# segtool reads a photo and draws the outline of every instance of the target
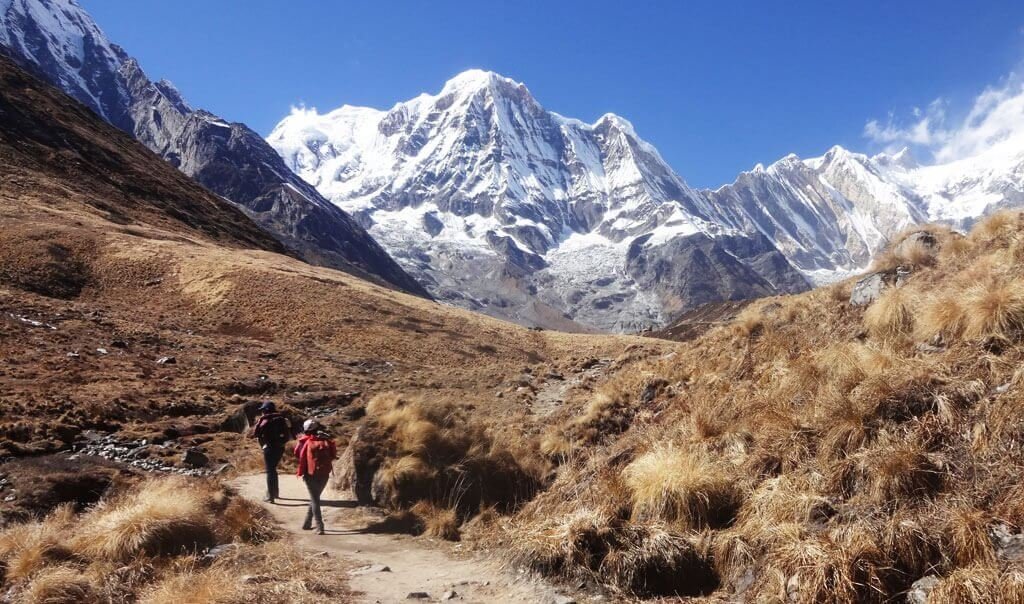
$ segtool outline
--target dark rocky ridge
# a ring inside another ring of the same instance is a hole
[[[258,134],[242,124],[228,123],[205,111],[191,109],[170,82],[151,82],[134,59],[107,39],[81,8],[69,0],[16,0],[0,18],[0,51],[78,100],[117,127],[134,135],[138,140],[204,186],[239,206],[249,217],[309,263],[336,268],[378,283],[428,298],[426,291],[412,278],[350,216],[326,200],[293,173]],[[61,26],[69,28],[83,39],[80,57],[68,50],[69,32],[51,31],[32,17],[30,8],[50,14]]]

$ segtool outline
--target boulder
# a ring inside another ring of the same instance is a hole
[[[375,431],[372,426],[364,424],[358,428],[351,438],[347,447],[335,464],[334,470],[335,478],[333,486],[342,496],[346,496],[364,505],[371,505],[375,503],[373,492],[374,477],[381,464],[381,454],[376,444]]]
[[[1018,562],[1024,559],[1024,534],[1014,531],[1010,526],[1001,523],[994,525],[990,531],[992,542],[995,547],[997,555],[1000,559],[1010,562]]]
[[[199,468],[206,467],[209,463],[209,459],[205,453],[199,449],[191,448],[186,451],[183,455],[182,460],[183,463],[194,468]]]
[[[908,591],[906,597],[907,604],[927,604],[930,594],[935,588],[939,584],[940,580],[937,576],[932,575],[928,575],[914,582]]]
[[[868,275],[857,281],[852,290],[849,303],[854,306],[866,306],[877,300],[886,289],[893,286],[898,287],[904,284],[912,271],[909,267],[900,266],[893,269],[876,272]]]
[[[248,432],[253,425],[258,414],[260,403],[255,401],[251,401],[246,403],[239,405],[221,422],[221,430],[228,432],[244,433]]]

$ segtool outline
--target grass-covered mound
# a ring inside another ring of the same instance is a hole
[[[310,559],[288,543],[276,541],[276,532],[262,509],[210,482],[172,478],[147,480],[78,514],[70,505],[60,506],[41,521],[12,526],[0,533],[0,584],[6,601],[57,604],[104,602],[142,602],[156,604],[186,602],[311,602],[348,593],[325,559]]]
[[[1021,545],[1024,540],[1024,220],[1018,212],[990,216],[965,236],[938,227],[900,237],[875,263],[889,284],[877,300],[863,307],[849,304],[854,279],[800,295],[759,300],[729,322],[656,361],[640,363],[609,377],[589,404],[566,412],[543,438],[543,452],[560,465],[555,482],[506,523],[502,539],[516,562],[547,574],[601,582],[625,594],[735,596],[746,601],[835,602],[883,602],[897,600],[920,578],[935,576],[930,602],[1022,602]]]

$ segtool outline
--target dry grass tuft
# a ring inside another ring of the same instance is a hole
[[[922,341],[931,341],[950,342],[960,337],[965,328],[967,320],[967,312],[960,297],[952,294],[943,294],[927,300],[923,303],[915,318],[915,337]]]
[[[914,327],[914,314],[912,310],[914,302],[910,293],[907,289],[894,287],[888,289],[864,311],[864,326],[872,337],[881,340],[891,340],[908,335]]]
[[[1001,604],[1005,601],[1001,598],[1000,587],[1000,578],[998,569],[988,565],[976,565],[956,569],[946,577],[942,579],[929,596],[929,602],[944,602],[970,604]]]
[[[451,541],[460,541],[460,522],[455,509],[440,507],[428,501],[420,501],[410,511],[418,517],[422,523],[424,535]]]
[[[380,394],[367,405],[368,420],[373,428],[365,433],[372,436],[380,464],[373,476],[372,495],[377,502],[394,510],[407,510],[426,501],[425,529],[436,536],[453,539],[458,535],[457,525],[488,508],[507,514],[532,497],[541,486],[547,466],[522,443],[513,442],[507,433],[500,439],[481,423],[469,420],[465,410],[454,405]]]
[[[709,594],[718,587],[719,580],[706,552],[695,540],[676,535],[657,525],[623,527],[615,536],[614,543],[600,565],[599,572],[623,592],[644,597],[661,596],[697,596]]]
[[[66,603],[77,602],[249,602],[316,602],[325,593],[348,594],[342,582],[308,589],[302,583],[323,583],[305,568],[324,564],[307,560],[290,545],[283,549],[271,541],[276,532],[263,511],[210,482],[180,478],[149,479],[77,516],[70,505],[61,507],[39,522],[11,527],[0,533],[0,586],[11,601]],[[211,562],[202,558],[208,548],[231,543],[235,546]],[[251,585],[240,583],[240,575],[267,573],[269,582]],[[303,580],[292,586],[296,576]]]
[[[67,532],[74,522],[74,510],[69,504],[58,508],[40,522],[13,526],[0,534],[0,560],[5,572],[0,574],[6,581],[14,581],[25,580],[38,571],[48,565],[69,560],[74,556],[74,552],[66,546]]]
[[[733,522],[742,498],[731,472],[705,452],[684,450],[672,445],[659,445],[629,464],[622,472],[623,483],[629,492],[633,505],[634,517],[641,520],[667,521],[691,529],[727,526]]]
[[[999,282],[991,281],[987,284],[972,286],[966,293],[964,302],[965,316],[964,337],[971,339],[981,339],[989,337],[996,337],[1018,339],[1024,327],[1024,283],[1018,281],[1008,282]]]
[[[74,537],[70,542],[73,549],[91,558],[119,561],[127,561],[142,555],[154,556],[179,554],[198,551],[211,546],[217,541],[210,511],[213,506],[210,492],[192,488],[183,478],[143,482],[141,487],[117,499],[102,504],[84,518]]]
[[[64,566],[45,568],[32,578],[31,584],[24,594],[24,601],[36,604],[86,604],[94,602],[99,603],[100,599],[93,586],[82,574],[80,570]]]

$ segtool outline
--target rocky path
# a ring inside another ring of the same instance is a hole
[[[387,604],[412,601],[431,602],[443,601],[489,603],[499,602],[568,603],[574,600],[558,594],[555,589],[532,579],[510,573],[492,561],[469,555],[460,556],[448,549],[448,544],[433,545],[427,540],[392,534],[368,533],[365,529],[374,520],[352,501],[332,500],[327,492],[324,510],[327,535],[317,536],[299,529],[305,514],[307,497],[302,483],[294,476],[281,476],[282,497],[274,504],[262,504],[293,536],[300,546],[312,553],[329,552],[351,563],[350,583],[360,602]],[[233,484],[244,496],[259,502],[265,491],[264,476],[260,474],[237,478]]]

